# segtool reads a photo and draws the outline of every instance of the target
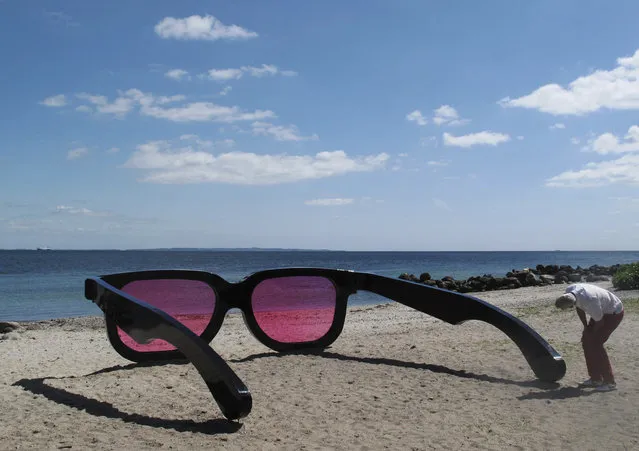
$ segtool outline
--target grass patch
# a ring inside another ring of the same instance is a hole
[[[613,276],[612,281],[614,287],[621,290],[626,290],[639,289],[639,262],[634,263],[621,265]]]

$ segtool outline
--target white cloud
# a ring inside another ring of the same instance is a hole
[[[164,39],[193,40],[209,40],[213,41],[221,39],[230,40],[245,40],[258,37],[257,33],[246,29],[236,25],[226,25],[213,16],[209,15],[203,16],[193,15],[189,17],[183,18],[166,17],[157,24],[154,29],[157,34]]]
[[[218,147],[234,147],[236,143],[233,139],[226,139],[213,142],[213,141],[201,139],[198,135],[192,134],[184,134],[179,137],[179,141],[189,141],[193,145],[197,146],[201,151],[201,149]]]
[[[399,152],[398,157],[407,157],[408,155],[408,153],[400,153]]]
[[[66,96],[63,94],[59,94],[61,95],[57,95],[46,98],[39,104],[50,107],[63,107],[67,105],[67,103]]]
[[[116,153],[117,153],[121,150],[117,147],[112,147],[108,149],[107,150],[106,152],[111,154]]]
[[[210,102],[197,102],[170,108],[163,108],[155,105],[143,106],[140,111],[142,115],[169,120],[175,122],[207,122],[205,121],[230,123],[240,121],[257,121],[276,117],[275,113],[269,110],[256,110],[252,112],[246,112],[236,106],[231,107],[218,105]]]
[[[86,147],[82,147],[80,148],[76,148],[69,151],[68,151],[67,155],[67,159],[69,160],[73,160],[81,158],[87,155],[89,151]]]
[[[168,78],[174,79],[175,80],[190,79],[189,72],[185,70],[181,69],[174,69],[167,71],[164,75]]]
[[[262,64],[262,67],[247,66],[243,66],[241,69],[245,72],[249,73],[251,76],[260,78],[266,76],[273,76],[279,74],[288,77],[296,76],[299,74],[295,71],[289,70],[280,70],[277,66],[273,65]]]
[[[448,133],[443,134],[444,145],[449,146],[461,147],[466,148],[477,145],[487,145],[496,146],[502,143],[510,141],[510,136],[506,134],[490,132],[491,131],[483,131],[481,132],[460,136],[454,136]]]
[[[634,125],[629,128],[627,134],[622,139],[611,133],[605,133],[590,139],[582,150],[602,155],[613,154],[625,154],[614,160],[587,163],[581,170],[569,170],[551,178],[546,181],[546,187],[570,187],[575,188],[596,187],[615,184],[621,184],[639,186],[639,126]],[[572,138],[572,143],[576,145],[580,142],[577,138]]]
[[[258,67],[246,66],[242,67],[242,70],[248,72],[252,76],[256,77],[271,76],[278,74],[278,68],[273,65],[262,64],[262,67]]]
[[[575,145],[579,145],[581,141],[580,140],[580,139],[576,137],[572,137],[570,141],[571,141],[571,144]]]
[[[180,140],[199,140],[199,136],[194,134],[184,134],[179,137]],[[211,141],[206,141],[209,142]]]
[[[614,153],[636,152],[639,151],[639,126],[634,125],[629,128],[622,142],[618,137],[611,133],[605,133],[590,141],[589,142],[585,149],[604,155]]]
[[[520,136],[522,135],[516,137],[516,139],[520,141],[524,140],[524,136]]]
[[[592,162],[585,165],[583,169],[575,171],[566,171],[547,180],[545,186],[552,187],[568,187],[577,188],[596,187],[615,184],[639,185],[639,154],[627,154],[615,160],[599,162]]]
[[[598,70],[578,78],[573,81],[565,88],[557,84],[547,84],[524,96],[513,99],[507,97],[497,102],[504,107],[517,107],[537,110],[554,115],[581,115],[597,111],[601,109],[620,110],[639,109],[639,49],[633,56],[618,58],[616,68],[609,70]]]
[[[77,95],[78,98],[88,101],[91,106],[84,105],[83,111],[100,113],[105,114],[112,114],[121,119],[138,106],[140,115],[153,117],[178,122],[204,122],[208,121],[230,123],[240,121],[257,121],[275,118],[275,113],[269,110],[245,111],[236,106],[224,106],[209,102],[193,102],[170,107],[165,106],[168,104],[185,101],[185,96],[181,95],[165,96],[156,96],[150,93],[145,93],[137,89],[130,89],[124,92],[119,91],[119,96],[111,103],[106,96],[82,93]]]
[[[147,97],[146,98],[147,94],[142,94],[142,98],[137,99],[140,104],[144,106],[145,104],[148,105],[152,103],[161,104],[161,105],[169,103],[178,102],[185,100],[186,96],[182,95],[166,96],[151,97]]]
[[[240,69],[235,69],[229,68],[227,69],[212,69],[208,71],[207,77],[212,80],[222,82],[241,78],[244,72]]]
[[[75,110],[79,112],[90,113],[92,112],[92,108],[86,105],[81,105],[75,108]]]
[[[429,166],[437,166],[435,167],[448,166],[450,162],[451,161],[443,160],[437,161],[431,160],[433,161],[428,161],[427,164]]]
[[[100,105],[108,103],[108,99],[106,96],[89,94],[90,93],[78,93],[80,94],[76,94],[76,97],[82,100],[86,100],[92,104],[96,105]]]
[[[416,122],[418,125],[423,126],[427,124],[428,123],[426,118],[422,115],[421,111],[417,110],[414,110],[414,111],[406,115],[406,119],[409,121]]]
[[[75,96],[82,100],[88,101],[93,107],[93,108],[87,105],[80,111],[89,112],[94,111],[98,113],[107,114],[112,114],[118,118],[122,118],[135,108],[136,101],[132,96],[122,93],[111,103],[106,96],[89,94],[87,93],[80,93]],[[75,109],[78,110],[79,107]]]
[[[460,118],[456,109],[449,105],[443,105],[438,108],[434,110],[434,114],[433,121],[436,125],[462,125],[470,121]]]
[[[99,217],[109,216],[109,213],[105,212],[98,212],[85,208],[79,208],[70,206],[60,205],[56,207],[54,212],[60,214],[65,214],[86,216]]]
[[[565,124],[561,123],[555,123],[548,128],[551,130],[560,129],[564,129],[566,128]]]
[[[308,200],[304,202],[306,205],[313,206],[340,206],[349,205],[354,203],[354,199],[350,198],[325,198],[321,199]]]
[[[436,198],[433,198],[432,200],[435,206],[438,208],[448,211],[452,211],[452,210],[448,204],[444,201],[440,199]]]
[[[252,124],[252,128],[253,134],[258,135],[272,136],[276,141],[296,141],[315,140],[319,139],[318,135],[314,134],[310,136],[301,136],[297,127],[293,125],[285,126],[280,126],[265,122],[259,122],[259,121]]]
[[[141,181],[156,183],[173,183],[178,184],[211,182],[250,185],[266,185],[337,176],[353,172],[373,171],[383,168],[390,157],[385,153],[351,158],[343,151],[326,151],[312,155],[289,155],[283,154],[265,155],[243,152],[227,152],[216,155],[196,145],[190,145],[175,148],[172,143],[165,141],[152,141],[138,146],[124,167],[150,171]]]
[[[219,93],[220,96],[226,96],[232,89],[232,87],[230,86],[225,86]]]
[[[246,66],[239,68],[215,69],[209,70],[207,74],[201,74],[199,78],[206,78],[220,82],[224,82],[236,79],[240,79],[244,74],[248,74],[250,76],[259,78],[278,75],[290,77],[297,75],[297,72],[290,70],[280,70],[277,66],[273,65],[262,64],[262,67]]]

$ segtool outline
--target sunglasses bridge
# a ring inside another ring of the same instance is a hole
[[[245,282],[248,278],[248,276],[237,282],[228,282],[221,286],[211,284],[218,298],[224,301],[228,310],[237,309],[244,311],[250,308],[251,300],[255,290],[261,283],[272,280],[276,280],[281,277],[265,277],[254,285],[247,286]],[[320,277],[331,281],[340,294],[346,297],[356,293],[359,290],[366,290],[367,280],[365,274],[360,274],[350,270],[334,270],[338,274],[332,275],[320,275],[314,277]],[[299,276],[288,276],[290,277],[305,277]]]

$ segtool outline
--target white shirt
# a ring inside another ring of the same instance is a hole
[[[600,321],[604,314],[613,314],[623,312],[623,305],[620,299],[615,295],[609,291],[595,285],[578,283],[570,285],[566,288],[565,293],[572,293],[576,299],[576,306],[592,317],[596,321]]]

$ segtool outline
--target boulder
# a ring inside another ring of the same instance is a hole
[[[541,282],[545,284],[554,284],[555,282],[555,276],[553,275],[547,274],[543,274],[541,275],[540,276]]]
[[[516,277],[507,277],[505,280],[508,288],[520,288],[523,286],[519,279]]]
[[[502,285],[502,281],[503,277],[492,277],[486,280],[486,288],[489,290],[494,290],[498,288]]]
[[[470,277],[462,286],[473,292],[484,291],[487,289],[487,285],[485,281],[482,277]]]
[[[581,282],[582,277],[581,274],[577,273],[572,273],[567,275],[568,279],[571,282]]]
[[[431,280],[431,276],[430,273],[426,272],[423,273],[419,275],[419,281],[423,283],[424,282],[428,280]]]
[[[415,275],[407,273],[403,273],[398,277],[401,279],[410,281],[415,282],[419,282],[419,280]]]
[[[524,282],[522,283],[526,286],[536,286],[542,283],[541,282],[541,281],[534,273],[530,272],[526,275]]]
[[[546,274],[555,275],[559,270],[559,266],[557,265],[545,265],[547,266],[542,265],[538,265],[537,268],[541,273]]]
[[[598,275],[590,274],[586,276],[586,282],[587,282],[608,281],[609,279],[607,276],[603,275]]]
[[[562,271],[568,273],[568,274],[571,273],[575,272],[571,265],[560,265],[559,267],[559,271]]]
[[[0,322],[0,333],[3,334],[15,331],[20,329],[21,327],[18,323],[14,322]]]
[[[605,274],[610,271],[605,267],[597,265],[592,265],[588,270],[591,274],[596,275],[605,275]]]
[[[443,280],[444,288],[451,291],[456,291],[459,289],[459,285],[457,281],[453,280],[445,280],[444,282]]]

